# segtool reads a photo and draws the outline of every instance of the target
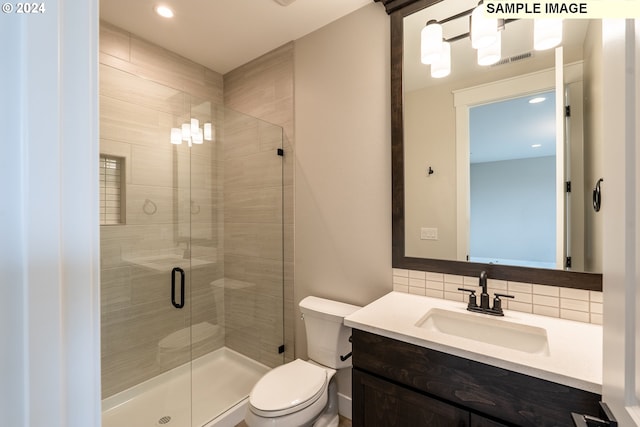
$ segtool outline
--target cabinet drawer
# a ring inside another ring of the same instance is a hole
[[[353,374],[353,427],[406,427],[410,426],[415,427],[423,426],[436,427],[469,427],[469,412],[437,400],[354,369]]]
[[[455,356],[358,330],[353,330],[353,361],[354,367],[388,379],[475,412],[519,426],[541,427],[546,426],[573,426],[570,413],[598,413],[598,402],[602,399],[599,395]]]

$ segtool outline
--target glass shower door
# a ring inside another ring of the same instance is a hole
[[[103,427],[136,427],[151,426],[203,427],[246,398],[256,381],[270,369],[284,363],[284,281],[285,277],[283,171],[283,136],[281,127],[226,109],[209,101],[102,64],[100,70],[101,153],[104,157],[102,182],[105,225],[101,226],[101,270]],[[292,266],[291,252],[285,260]]]
[[[200,124],[213,123],[212,139],[194,147],[191,152],[191,230],[192,252],[191,310],[192,322],[207,333],[193,333],[192,393],[193,401],[192,427],[200,427],[221,416],[247,398],[252,387],[268,370],[283,363],[284,325],[283,179],[282,128],[205,101],[192,98],[191,105],[192,117],[197,118]]]
[[[105,222],[101,227],[101,310],[103,426],[108,427],[162,425],[191,426],[191,324],[189,302],[191,271],[189,218],[180,214],[189,209],[191,164],[188,144],[171,144],[172,130],[190,119],[189,98],[180,91],[102,64],[100,71],[100,94],[101,156],[120,167],[116,178],[112,178],[114,169],[105,166],[101,187],[104,191],[103,205]],[[107,213],[119,212],[115,220]]]

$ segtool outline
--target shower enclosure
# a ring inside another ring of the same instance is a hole
[[[283,311],[283,223],[282,128],[224,108],[207,100],[103,64],[100,69],[101,171],[101,304],[103,426],[108,427],[162,425],[184,427],[212,425],[212,421],[245,400],[252,386],[267,370],[283,363],[284,326]]]

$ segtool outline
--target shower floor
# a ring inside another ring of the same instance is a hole
[[[102,427],[150,427],[154,426],[177,427],[202,427],[247,397],[252,387],[269,368],[227,348],[222,348],[213,352],[194,360],[191,364],[186,364],[103,400]]]

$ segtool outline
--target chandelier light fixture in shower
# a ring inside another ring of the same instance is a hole
[[[180,128],[171,128],[170,141],[173,144],[178,145],[185,141],[190,148],[194,144],[203,144],[204,141],[213,141],[215,130],[210,122],[204,123],[203,129],[199,125],[199,120],[191,117],[190,122],[182,124]]]

